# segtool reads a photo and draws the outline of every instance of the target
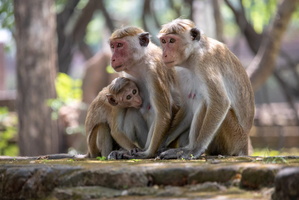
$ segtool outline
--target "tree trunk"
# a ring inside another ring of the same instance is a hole
[[[4,44],[0,42],[0,90],[5,90],[5,66],[4,62],[5,64],[4,48]]]
[[[219,0],[212,0],[213,10],[214,17],[215,23],[216,37],[218,41],[219,39],[219,41],[224,43],[223,28],[223,21],[220,10]]]
[[[17,101],[17,108],[19,123],[19,146],[21,155],[31,156],[54,153],[58,153],[60,148],[60,140],[57,121],[51,119],[51,109],[47,104],[47,100],[56,96],[54,81],[56,74],[56,62],[57,58],[56,51],[56,25],[54,0],[14,0],[14,10],[16,29],[17,61],[17,88],[18,92]]]
[[[279,54],[280,49],[283,36],[286,30],[291,18],[293,12],[295,11],[299,1],[295,0],[289,1],[290,0],[285,0],[278,6],[278,10],[274,20],[272,24],[269,28],[267,33],[265,35],[257,54],[254,59],[248,67],[247,70],[255,92],[260,86],[264,84],[264,83],[273,72],[275,68],[276,64],[276,59]]]

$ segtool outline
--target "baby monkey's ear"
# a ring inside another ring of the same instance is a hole
[[[114,96],[115,95],[110,94],[106,94],[106,96],[108,100],[108,101],[110,104],[110,105],[114,106],[118,105],[118,103]]]

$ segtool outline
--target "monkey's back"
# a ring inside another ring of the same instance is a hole
[[[252,125],[255,111],[254,100],[254,93],[251,84],[250,80],[245,69],[242,65],[238,58],[227,48],[227,46],[211,38],[207,38],[210,44],[207,48],[207,52],[213,57],[212,62],[208,66],[212,67],[219,68],[224,84],[232,106],[239,121],[241,125],[244,129],[250,129]]]

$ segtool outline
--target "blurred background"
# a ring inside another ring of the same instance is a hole
[[[84,122],[88,105],[102,88],[109,84],[117,75],[110,66],[110,51],[107,39],[115,29],[123,26],[132,25],[141,27],[152,35],[152,42],[159,44],[156,37],[161,25],[179,17],[191,19],[207,36],[215,38],[224,43],[236,54],[249,74],[255,92],[256,114],[251,136],[256,155],[264,156],[279,155],[299,155],[299,115],[298,111],[299,87],[299,17],[298,0],[173,0],[69,0],[0,0],[0,155],[17,156],[15,155],[31,156],[55,153],[86,153],[86,139],[84,129]]]

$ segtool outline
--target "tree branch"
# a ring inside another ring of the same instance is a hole
[[[80,0],[74,0],[72,1],[68,1],[63,10],[63,11],[58,14],[57,15],[56,19],[57,23],[57,27],[56,29],[58,40],[58,45],[57,49],[58,53],[58,64],[59,72],[68,73],[69,67],[71,61],[72,55],[71,48],[72,50],[73,43],[72,39],[65,34],[65,28],[69,22],[70,19],[73,14],[76,7]]]
[[[245,36],[247,40],[247,42],[251,50],[256,54],[260,46],[261,42],[262,39],[261,34],[256,33],[256,32],[253,27],[248,21],[246,18],[244,8],[241,1],[240,5],[241,9],[240,11],[235,8],[231,3],[229,0],[225,0],[225,1],[227,5],[232,11],[235,17],[237,23],[241,31]]]
[[[279,6],[273,22],[265,36],[259,49],[257,54],[247,69],[254,91],[255,91],[262,85],[273,72],[275,68],[276,58],[279,53],[279,51],[281,44],[282,38],[286,30],[290,20],[292,14],[295,10],[298,4],[299,0],[295,0],[291,1],[287,0],[283,0],[283,1]]]
[[[81,37],[82,38],[83,38],[86,32],[86,29],[89,22],[90,22],[95,11],[95,10],[99,9],[99,2],[101,2],[102,1],[94,0],[89,0],[85,7],[83,8],[81,13],[74,27],[72,32],[72,36],[75,42],[79,42]]]
[[[100,9],[101,10],[103,15],[105,18],[106,24],[109,29],[111,33],[115,30],[115,26],[112,19],[111,18],[104,4],[104,1],[102,0],[100,0],[98,1]]]

